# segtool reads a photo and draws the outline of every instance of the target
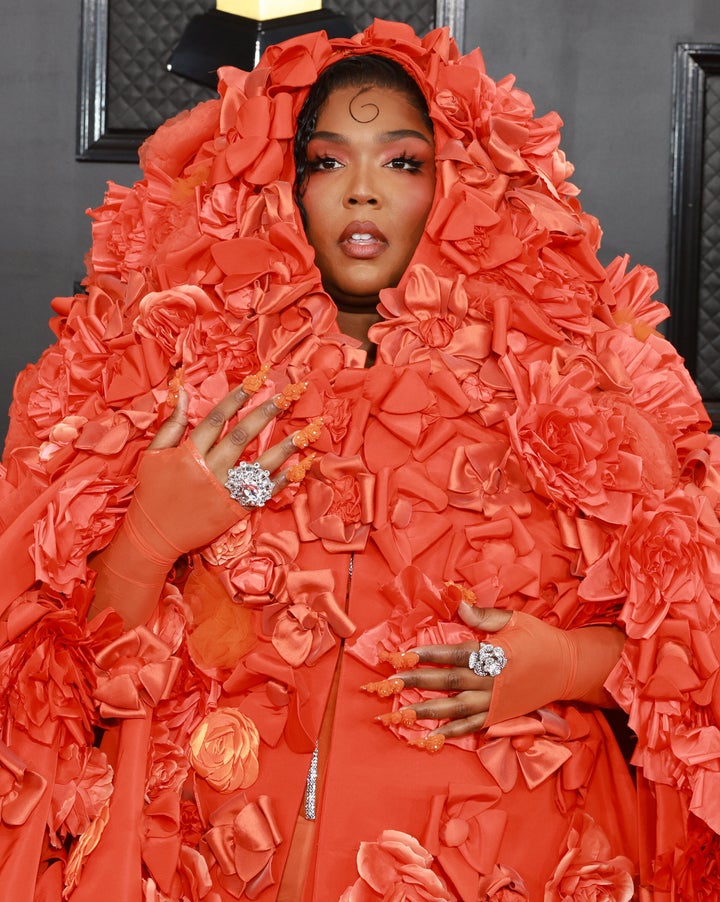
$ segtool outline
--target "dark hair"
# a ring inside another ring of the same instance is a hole
[[[305,221],[305,213],[302,202],[302,196],[307,178],[307,146],[316,128],[318,117],[324,104],[335,90],[351,87],[363,88],[376,87],[391,89],[402,93],[421,114],[432,133],[433,129],[426,99],[415,81],[398,62],[380,55],[362,54],[341,59],[324,70],[312,86],[298,117],[294,143],[294,153],[296,173],[295,186],[295,198]]]

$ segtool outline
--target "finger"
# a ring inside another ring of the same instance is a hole
[[[171,414],[162,424],[149,446],[153,450],[175,447],[180,443],[187,427],[188,396],[184,389],[179,388],[177,403]]]
[[[428,736],[438,735],[442,735],[446,737],[456,737],[478,732],[483,728],[487,718],[487,712],[470,716],[468,718],[457,720],[452,720],[431,732]]]
[[[190,434],[190,439],[204,456],[216,442],[228,421],[238,412],[247,401],[250,396],[241,387],[237,387],[225,396],[210,412],[204,419],[200,421]]]
[[[468,690],[491,690],[493,677],[480,677],[466,666],[460,667],[434,668],[422,667],[415,670],[396,674],[393,679],[401,680],[405,687],[424,689],[448,693],[458,693]]]
[[[435,645],[421,646],[410,650],[418,655],[420,663],[424,663],[460,667],[467,667],[470,653],[478,650],[479,644],[477,640],[463,643],[448,645]]]
[[[451,697],[438,698],[429,700],[409,706],[415,713],[418,720],[464,720],[480,714],[486,714],[489,708],[492,692],[487,690],[479,691],[465,691]]]
[[[206,451],[206,462],[209,468],[221,482],[226,479],[228,470],[235,465],[249,443],[259,435],[275,418],[281,411],[271,398],[261,404],[246,415],[216,444]]]
[[[322,431],[323,425],[323,418],[317,418],[301,429],[288,436],[280,442],[265,451],[258,459],[261,466],[271,472],[278,470],[293,454],[306,447],[318,438]],[[282,487],[287,484],[286,474],[277,477],[278,484]]]
[[[503,628],[509,622],[513,612],[509,610],[474,606],[461,601],[458,606],[458,615],[469,627],[485,632],[496,632]]]

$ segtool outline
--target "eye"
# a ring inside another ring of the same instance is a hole
[[[413,156],[405,154],[395,157],[386,164],[390,168],[392,169],[414,173],[420,171],[423,165],[423,161]]]
[[[313,159],[308,160],[308,165],[311,172],[332,171],[341,168],[342,164],[335,158],[330,156],[320,156]]]

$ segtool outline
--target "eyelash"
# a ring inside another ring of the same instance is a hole
[[[423,165],[424,162],[413,156],[403,153],[389,161],[391,165],[400,161],[403,165],[403,171],[406,171],[412,174],[419,172]],[[391,168],[399,168],[394,166]]]
[[[407,172],[411,174],[418,173],[422,168],[424,162],[413,156],[404,153],[391,159],[386,165],[394,169]],[[334,163],[338,163],[337,159],[329,155],[324,155],[308,161],[308,165],[311,172],[334,171],[338,166],[328,166],[326,169],[326,164]],[[403,165],[399,167],[392,165],[399,162]]]

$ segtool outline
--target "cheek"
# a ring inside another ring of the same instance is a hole
[[[319,227],[327,218],[330,208],[330,201],[327,190],[323,190],[321,186],[312,178],[308,182],[307,187],[302,198],[309,227]]]
[[[428,186],[425,191],[420,191],[414,194],[409,194],[406,200],[402,216],[405,221],[414,224],[412,232],[407,238],[413,245],[413,251],[423,234],[426,221],[431,210],[434,196],[434,182],[432,186]]]

